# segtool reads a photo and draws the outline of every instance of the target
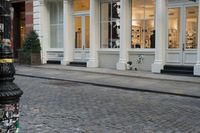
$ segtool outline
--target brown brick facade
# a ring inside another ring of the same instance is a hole
[[[12,28],[11,35],[11,41],[13,48],[15,57],[17,58],[17,51],[22,47],[24,39],[28,32],[29,33],[32,29],[33,31],[33,0],[12,0],[11,2],[14,9],[14,15],[11,28]]]
[[[26,30],[26,34],[30,32],[31,29],[32,31],[33,27],[33,0],[26,0],[25,3],[25,22]]]

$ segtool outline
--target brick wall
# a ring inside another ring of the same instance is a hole
[[[29,33],[31,29],[32,31],[33,29],[33,0],[26,0],[25,3],[25,19],[26,29],[26,33]]]

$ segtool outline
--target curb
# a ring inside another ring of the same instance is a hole
[[[17,73],[14,75],[25,77],[35,78],[44,79],[50,80],[65,81],[77,83],[79,83],[91,85],[103,87],[113,88],[117,89],[130,91],[145,92],[157,94],[168,95],[179,96],[184,97],[195,98],[200,99],[200,96],[187,94],[176,93],[172,92],[161,91],[153,90],[143,89],[135,88],[120,86],[111,85],[98,83],[84,81],[69,79],[62,79],[58,78],[50,77],[37,76],[24,74]]]
[[[199,83],[200,85],[200,79],[199,81],[195,81],[180,79],[179,79],[174,76],[178,76],[176,75],[167,75],[169,76],[173,76],[175,77],[173,79],[167,78],[162,78],[156,77],[158,78],[147,76],[134,75],[120,74],[110,73],[94,71],[84,70],[76,70],[70,69],[54,68],[48,68],[37,66],[29,66],[32,68],[49,69],[63,71],[75,71],[84,72],[98,74],[103,74],[117,76],[135,78],[141,78],[157,80],[161,80],[164,81],[162,80],[171,81],[182,82],[195,83]],[[187,77],[199,78],[200,76],[184,76]],[[156,74],[154,75],[158,75],[160,74]],[[181,76],[178,75],[180,78]],[[161,73],[160,75],[162,75]]]

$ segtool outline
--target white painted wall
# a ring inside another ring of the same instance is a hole
[[[37,32],[40,37],[41,37],[40,30],[41,30],[40,27],[40,21],[41,23],[40,18],[40,4],[39,0],[34,0],[33,3],[33,29]]]

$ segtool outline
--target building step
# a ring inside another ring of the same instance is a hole
[[[70,66],[82,67],[86,67],[87,65],[87,63],[85,62],[78,62],[72,61],[74,62],[70,62],[69,65]]]
[[[47,64],[61,64],[61,61],[53,60],[49,60],[48,59]]]
[[[185,66],[171,65],[165,65],[163,70],[161,70],[161,73],[165,74],[169,74],[182,75],[193,75],[193,68],[194,70],[193,66]]]
[[[165,65],[164,68],[164,70],[188,70],[193,71],[194,67],[192,66],[187,66],[173,65]]]

